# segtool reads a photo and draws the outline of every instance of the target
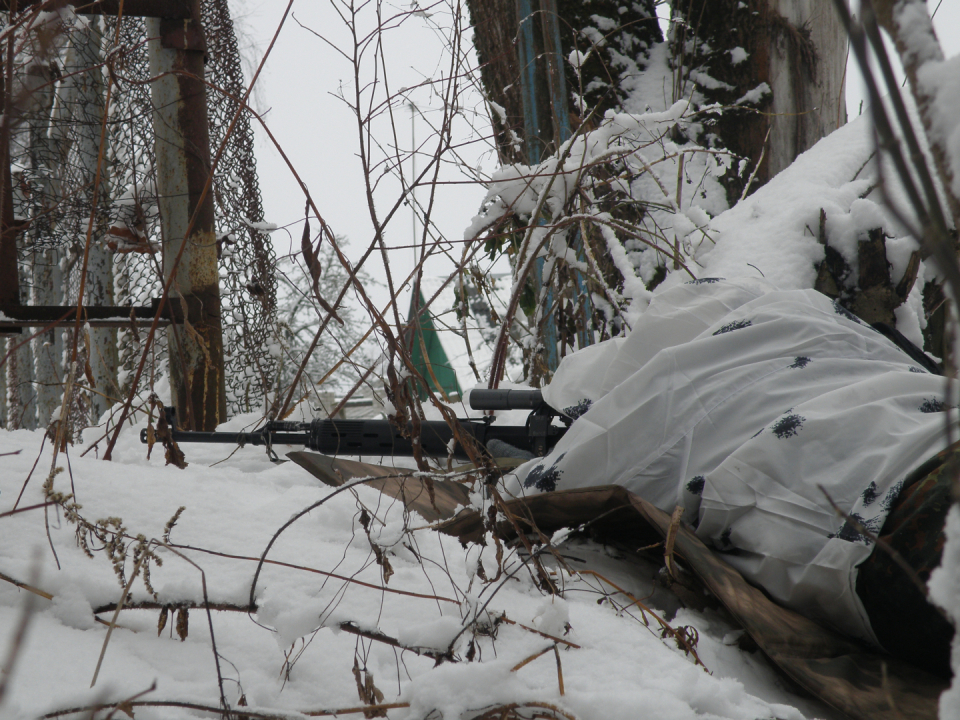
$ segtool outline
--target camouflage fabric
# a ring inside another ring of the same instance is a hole
[[[864,605],[877,638],[890,653],[937,674],[950,678],[950,648],[954,629],[937,608],[930,604],[908,575],[881,546],[858,568],[857,593]],[[901,555],[924,583],[940,563],[944,542],[945,519],[951,505],[954,479],[960,466],[960,447],[954,445],[921,465],[907,480],[880,533],[880,539]]]

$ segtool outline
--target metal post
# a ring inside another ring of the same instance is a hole
[[[211,168],[205,87],[203,83],[205,43],[200,18],[199,0],[193,0],[190,20],[148,19],[149,51],[151,72],[156,78],[151,87],[153,104],[158,194],[163,233],[163,266],[165,280],[170,278],[176,258],[182,252],[174,283],[172,301],[181,301],[188,321],[179,331],[168,330],[169,362],[173,399],[183,426],[208,432],[226,419],[226,401],[218,271],[212,190],[200,201]]]
[[[518,41],[518,54],[521,72],[521,92],[523,104],[525,137],[524,142],[528,162],[532,165],[539,163],[545,150],[545,145],[541,136],[541,132],[537,92],[537,55],[534,36],[535,18],[531,0],[517,0],[519,26]],[[543,364],[551,375],[560,363],[557,349],[558,339],[555,319],[551,311],[556,297],[552,289],[543,287],[543,270],[546,259],[538,256],[535,260],[535,270],[532,276],[537,300],[543,295],[548,314],[544,319],[542,337],[544,351]],[[531,218],[531,222],[543,222],[538,218]]]
[[[547,74],[547,80],[557,149],[572,136],[572,126],[568,109],[569,99],[565,78],[564,65],[556,0],[540,0]],[[577,334],[580,349],[594,343],[593,332],[589,325],[593,312],[589,290],[581,272],[573,269],[574,280],[584,311],[584,323]],[[584,261],[582,244],[585,240],[578,231],[574,231],[573,244],[579,260]]]
[[[518,55],[521,71],[521,92],[524,116],[525,144],[528,162],[534,164],[540,162],[548,144],[547,137],[552,139],[555,153],[572,134],[569,111],[556,0],[517,0],[519,28],[518,39]],[[577,332],[578,346],[582,348],[594,342],[593,333],[588,324],[592,315],[592,304],[588,288],[582,274],[572,269],[574,283],[584,309],[585,325]],[[557,345],[558,336],[555,319],[552,315],[543,320],[544,364],[549,372],[555,371],[559,364]],[[543,289],[544,258],[536,258],[535,287],[538,297],[544,296],[546,308],[552,308],[556,300],[554,290],[550,288]],[[576,231],[572,243],[578,254],[582,257],[582,239]],[[539,36],[542,52],[538,52],[535,17],[540,15]],[[540,111],[549,109],[549,119]]]

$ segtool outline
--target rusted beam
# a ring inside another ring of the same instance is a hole
[[[211,171],[204,66],[205,45],[200,18],[199,0],[193,0],[190,20],[148,19],[149,51],[151,73],[158,78],[150,85],[153,103],[157,181],[163,230],[163,268],[165,281],[173,276],[172,297],[181,300],[189,323],[183,332],[168,331],[171,382],[175,406],[185,428],[209,432],[226,419],[226,402],[218,269],[212,191],[204,192]]]
[[[191,0],[123,0],[123,15],[133,17],[149,17],[183,19],[189,19],[191,15]],[[53,7],[65,4],[71,5],[77,14],[104,15],[117,15],[120,8],[120,0],[100,0],[96,2],[75,2],[71,3],[55,2],[48,0],[17,0],[15,6],[18,12],[42,5]],[[11,0],[0,0],[0,11],[9,11],[12,4]]]
[[[0,333],[17,332],[24,327],[42,327],[56,323],[71,314],[62,324],[66,325],[75,323],[76,306],[30,306],[13,303],[0,303]],[[132,323],[149,326],[157,313],[158,299],[153,299],[151,306],[83,306],[84,320],[92,327],[129,328]],[[183,323],[183,315],[176,303],[167,303],[161,315],[161,324],[167,325],[173,322]]]

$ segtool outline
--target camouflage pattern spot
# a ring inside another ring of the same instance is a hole
[[[592,405],[592,401],[588,399],[581,399],[574,405],[567,407],[562,410],[562,413],[575,420],[587,412]]]
[[[552,492],[556,489],[563,471],[556,467],[565,455],[565,453],[560,455],[548,470],[543,464],[539,464],[533,468],[527,476],[523,483],[525,488],[533,487],[542,492]]]
[[[946,405],[941,400],[934,398],[925,398],[923,403],[918,408],[919,411],[923,413],[935,413],[942,412],[946,409]]]
[[[833,300],[833,308],[835,313],[859,325],[863,323],[858,317],[842,306],[838,300]]]
[[[692,494],[698,496],[702,495],[703,490],[705,486],[705,477],[701,475],[693,477],[687,484],[686,489]]]
[[[731,332],[751,326],[753,321],[745,319],[741,320],[735,321],[723,326],[712,334],[716,336]]]
[[[773,433],[780,439],[786,439],[797,435],[803,424],[806,419],[798,414],[788,414],[777,421],[771,428]]]

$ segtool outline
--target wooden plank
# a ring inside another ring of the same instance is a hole
[[[339,458],[335,458],[312,452],[298,451],[287,453],[289,458],[328,485],[335,487],[349,481],[364,477],[372,478],[368,485],[387,495],[403,502],[407,509],[417,511],[428,523],[452,517],[458,508],[469,503],[469,490],[464,484],[450,480],[432,479],[433,492],[431,496],[428,480],[413,469],[384,466]]]
[[[679,527],[674,548],[675,556],[685,564],[759,646],[784,673],[815,696],[855,720],[936,720],[939,695],[948,687],[948,682],[888,655],[872,650],[791,610],[777,605],[761,590],[747,583],[740,573],[712,551],[685,525]],[[548,535],[563,527],[577,527],[589,522],[592,533],[606,541],[614,540],[630,548],[643,547],[666,536],[672,517],[620,486],[599,486],[539,494],[507,502],[507,508],[522,528],[533,527]],[[478,542],[486,531],[485,516],[473,509],[466,509],[436,528],[465,542]],[[500,537],[510,538],[515,532],[509,522],[498,522]]]

